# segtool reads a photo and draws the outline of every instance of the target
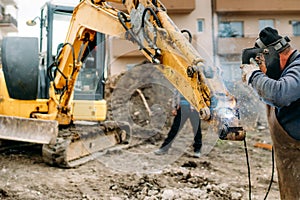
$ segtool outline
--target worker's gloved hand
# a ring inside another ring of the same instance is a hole
[[[255,58],[255,60],[259,67],[261,71],[265,74],[266,74],[267,70],[265,58],[263,53],[258,53]]]
[[[250,58],[250,64],[242,64],[240,67],[242,71],[242,81],[247,84],[249,84],[249,80],[254,72],[257,71],[261,70],[260,69],[258,65],[253,58]]]

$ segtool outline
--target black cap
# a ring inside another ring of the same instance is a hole
[[[283,37],[279,35],[277,30],[270,27],[265,27],[267,28],[262,29],[260,33],[259,34],[259,38],[256,40],[255,47],[262,48],[268,47],[269,46],[273,46],[278,52],[282,52],[285,49],[290,46],[288,42],[291,40],[287,37]]]
[[[279,35],[277,30],[270,27],[268,27],[264,28],[259,34],[259,37],[262,42],[263,42],[265,46],[267,46],[281,39],[283,37]]]

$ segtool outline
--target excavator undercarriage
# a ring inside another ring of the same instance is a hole
[[[114,121],[106,121],[101,123],[89,122],[82,122],[79,124],[74,124],[67,128],[64,128],[60,130],[57,138],[55,144],[44,144],[42,150],[43,158],[45,162],[51,165],[66,168],[75,167],[85,163],[96,158],[98,155],[106,152],[106,150],[117,145],[126,145],[128,141],[128,134],[130,131],[130,126],[125,123],[121,124]]]

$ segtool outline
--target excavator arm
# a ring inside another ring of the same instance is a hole
[[[69,124],[72,119],[72,98],[76,79],[82,65],[81,61],[86,50],[89,44],[94,41],[96,32],[100,32],[110,36],[114,36],[131,41],[137,45],[139,49],[154,66],[161,71],[164,75],[183,95],[199,112],[202,119],[218,125],[220,130],[219,134],[220,138],[225,139],[242,140],[245,136],[245,132],[239,124],[239,115],[236,106],[235,98],[228,93],[226,89],[220,81],[217,73],[212,77],[205,77],[204,72],[208,68],[205,64],[204,60],[190,42],[169,17],[163,4],[158,0],[85,0],[80,2],[74,10],[66,40],[53,66],[57,67],[56,74],[50,84],[50,89],[49,112],[46,114],[37,114],[35,118],[58,120],[60,124]],[[110,2],[123,4],[127,11],[123,12],[111,6]]]

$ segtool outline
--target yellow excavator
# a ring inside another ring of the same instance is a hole
[[[236,99],[229,94],[221,82],[216,71],[206,66],[205,62],[189,41],[168,16],[165,6],[158,0],[83,0],[74,9],[64,6],[58,6],[47,4],[40,17],[41,31],[40,51],[37,47],[38,43],[37,38],[28,38],[12,37],[4,38],[2,45],[2,70],[0,74],[0,139],[23,141],[43,144],[43,153],[44,159],[47,163],[64,167],[72,167],[86,162],[88,157],[94,153],[123,142],[131,130],[126,122],[114,122],[106,121],[106,102],[103,98],[103,77],[97,77],[98,82],[92,91],[85,95],[81,88],[90,88],[78,83],[87,73],[94,75],[104,74],[103,69],[105,61],[105,35],[113,36],[133,42],[149,61],[171,82],[199,112],[201,118],[209,123],[218,130],[219,138],[227,140],[244,140],[245,132],[239,122],[239,113],[236,107]],[[56,47],[53,26],[55,14],[69,13],[70,21],[65,42],[60,44]],[[58,131],[58,127],[67,127],[80,120],[102,122],[95,126],[95,131],[87,133],[81,129],[66,133]],[[46,27],[47,43],[47,53],[43,55],[43,36],[42,27]],[[123,5],[125,12],[113,7],[111,3]],[[89,52],[95,48],[99,49],[93,58],[89,58]],[[88,67],[87,60],[94,60],[93,67]],[[213,74],[205,72],[213,70]],[[87,76],[86,81],[92,78]],[[96,70],[102,70],[101,74]]]

